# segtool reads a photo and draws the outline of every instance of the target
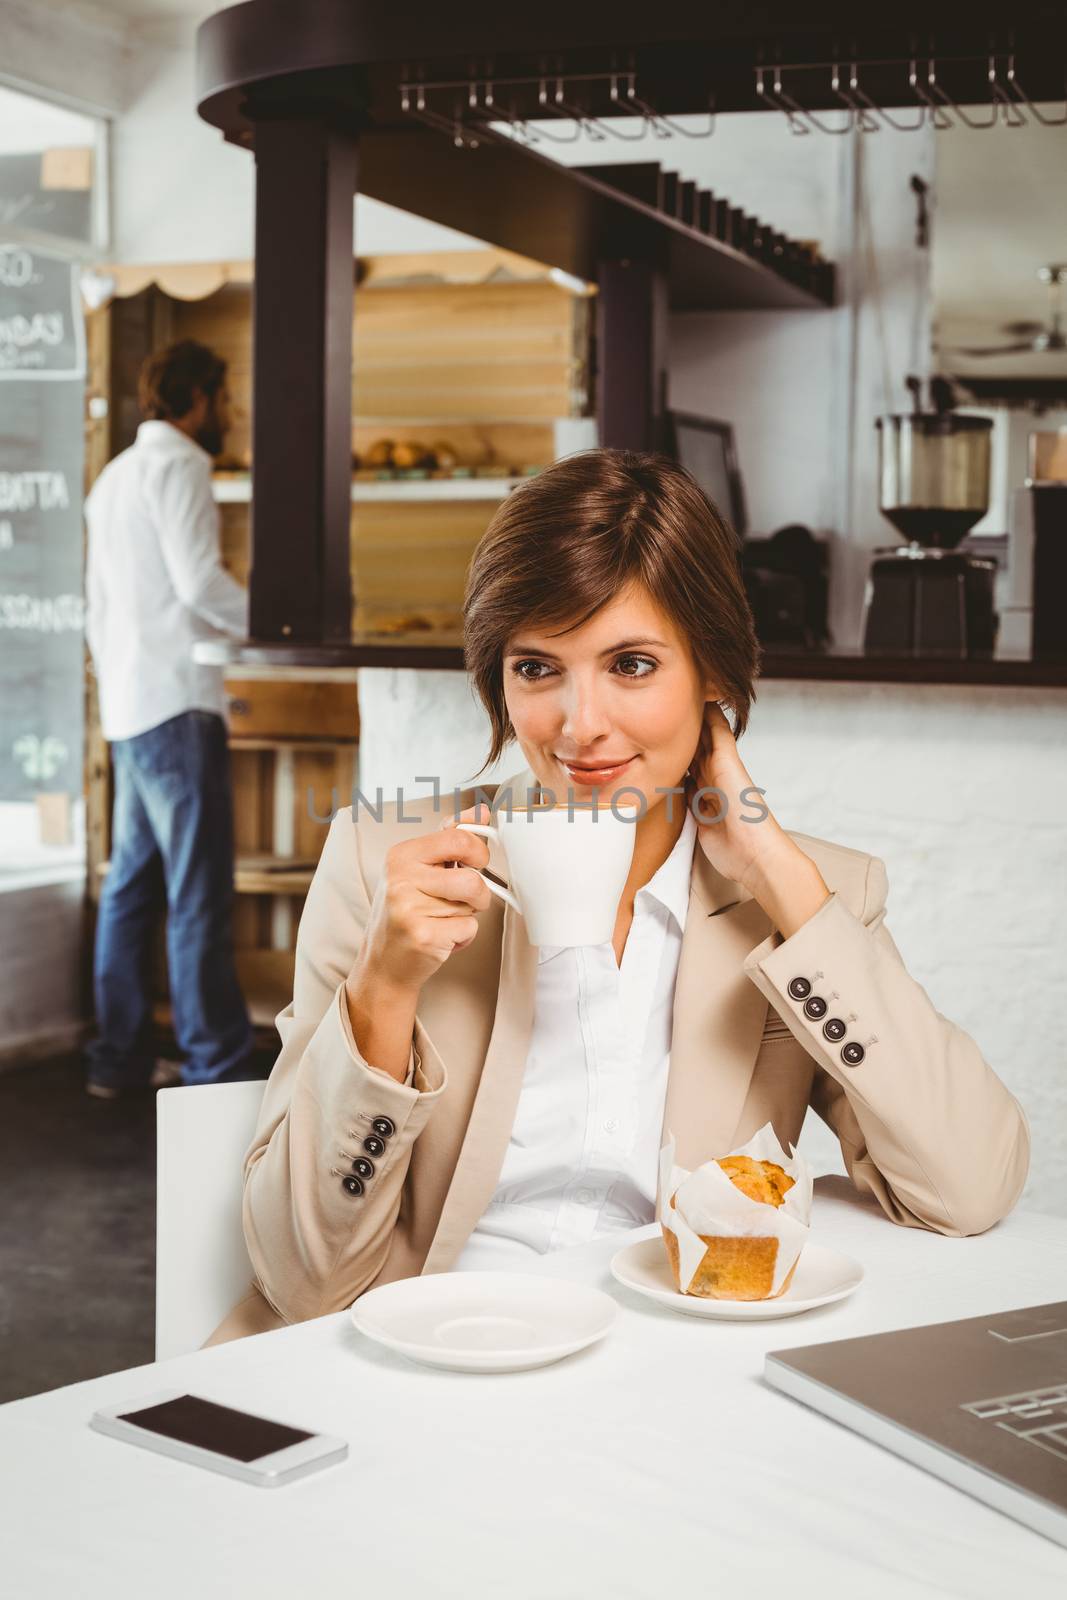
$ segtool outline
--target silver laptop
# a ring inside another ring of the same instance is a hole
[[[766,1356],[765,1377],[770,1384],[1067,1547],[1067,1305],[1066,1301],[980,1317],[773,1352]]]

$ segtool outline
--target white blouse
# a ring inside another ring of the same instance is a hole
[[[687,808],[684,826],[669,857],[635,897],[634,916],[619,967],[611,943],[577,948],[542,947],[539,951],[532,1034],[515,1121],[495,1195],[456,1263],[456,1269],[520,1268],[525,1259],[654,1221],[660,1137],[670,1058],[674,990],[689,897],[697,824]]]

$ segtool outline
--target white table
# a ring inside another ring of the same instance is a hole
[[[623,1312],[606,1342],[549,1368],[489,1378],[419,1368],[361,1338],[345,1314],[0,1406],[0,1591],[11,1600],[345,1599],[660,1600],[661,1596],[764,1592],[769,1580],[790,1600],[947,1595],[1035,1600],[1067,1596],[1067,1551],[762,1384],[766,1350],[1067,1298],[1067,1223],[1038,1216],[1016,1216],[979,1239],[955,1240],[895,1227],[835,1177],[817,1184],[816,1237],[863,1260],[868,1277],[852,1299],[796,1319],[733,1325],[678,1316],[620,1288],[606,1270],[619,1238],[549,1257],[541,1270],[596,1283],[617,1297]],[[94,1409],[174,1387],[349,1439],[348,1462],[278,1491],[259,1490],[96,1435],[86,1426]]]

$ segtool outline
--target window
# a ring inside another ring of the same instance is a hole
[[[106,124],[100,120],[0,86],[0,890],[73,875],[84,869],[82,767],[84,652],[82,496],[85,386],[85,336],[78,284],[80,264],[95,257],[106,243]]]
[[[43,244],[80,260],[108,249],[107,141],[108,124],[103,120],[0,85],[0,240]]]

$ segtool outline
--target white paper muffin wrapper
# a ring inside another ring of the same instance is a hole
[[[812,1175],[806,1163],[794,1151],[786,1155],[769,1121],[745,1144],[727,1154],[774,1162],[795,1180],[780,1208],[752,1200],[738,1189],[714,1160],[691,1172],[674,1165],[676,1142],[672,1132],[660,1153],[660,1225],[674,1234],[679,1245],[680,1287],[686,1293],[707,1249],[700,1235],[734,1237],[776,1237],[779,1242],[771,1290],[776,1295],[799,1256],[808,1236],[812,1196]]]

